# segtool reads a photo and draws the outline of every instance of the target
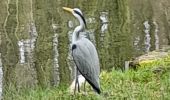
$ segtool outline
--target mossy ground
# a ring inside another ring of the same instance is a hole
[[[33,89],[25,89],[17,90],[13,88],[9,90],[3,95],[5,100],[94,100],[99,99],[103,100],[104,99],[109,100],[113,100],[118,99],[118,100],[122,99],[133,100],[131,99],[142,100],[168,100],[170,97],[170,58],[168,57],[155,62],[144,64],[144,66],[139,68],[135,72],[134,70],[130,70],[125,72],[120,71],[116,71],[114,70],[110,72],[102,71],[100,78],[101,80],[101,88],[102,92],[100,96],[95,94],[88,85],[87,88],[87,94],[85,95],[82,93],[78,93],[75,95],[70,94],[67,90],[67,86],[63,86],[47,88],[43,89],[39,88]],[[158,68],[158,69],[162,69],[156,72],[154,70]]]

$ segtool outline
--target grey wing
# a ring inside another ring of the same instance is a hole
[[[77,48],[73,49],[72,54],[74,61],[77,67],[80,72],[85,78],[89,83],[96,91],[100,91],[99,77],[100,69],[99,65],[99,61],[96,49],[94,45],[87,39],[82,39],[78,41],[73,45],[76,45],[76,47]]]

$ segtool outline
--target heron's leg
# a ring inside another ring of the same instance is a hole
[[[84,92],[86,92],[85,89],[86,81],[85,79],[84,86]]]
[[[75,79],[76,77],[75,82],[74,95],[76,93],[77,85],[78,78],[77,71],[77,67],[76,70],[76,74]]]
[[[77,75],[76,78],[75,83],[74,94],[76,93],[76,89],[77,81]]]
[[[78,68],[77,70],[77,80],[78,88],[78,92],[80,92],[80,87],[78,79]]]
[[[80,88],[78,80],[78,69],[76,67],[76,77],[75,84],[74,95],[76,93],[77,85],[78,83],[78,92],[80,92]]]

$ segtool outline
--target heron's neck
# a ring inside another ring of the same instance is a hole
[[[84,23],[82,19],[81,18],[77,18],[79,21],[80,25],[75,28],[73,33],[72,36],[72,44],[78,40],[80,38],[79,33],[83,31],[84,27]]]

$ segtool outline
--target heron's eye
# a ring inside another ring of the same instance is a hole
[[[82,16],[82,14],[78,11],[77,10],[73,10],[74,12],[80,16]]]

